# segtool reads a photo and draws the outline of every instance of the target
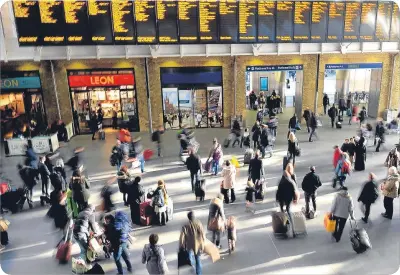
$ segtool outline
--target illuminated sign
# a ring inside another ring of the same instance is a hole
[[[70,88],[79,87],[90,87],[115,86],[130,85],[134,85],[134,74],[120,74],[118,75],[74,75],[68,76],[69,84]]]
[[[34,89],[41,88],[40,78],[38,77],[17,77],[13,78],[2,78],[0,79],[1,87],[2,90],[13,89]]]

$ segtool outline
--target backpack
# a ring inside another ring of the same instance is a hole
[[[117,155],[118,154],[115,153],[111,154],[109,161],[110,161],[110,165],[112,166],[116,166],[117,164]]]
[[[155,196],[154,199],[154,206],[163,207],[165,204],[164,198],[161,190],[159,190]]]
[[[64,179],[61,174],[56,172],[52,172],[50,175],[50,179],[52,186],[56,189],[62,189],[64,181]]]
[[[341,168],[341,172],[344,174],[349,174],[351,170],[349,163],[346,161],[344,161]]]

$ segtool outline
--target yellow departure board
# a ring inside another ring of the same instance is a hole
[[[155,25],[156,20],[155,7],[156,1],[146,1],[140,0],[138,1],[134,1],[135,5],[135,17],[136,21],[137,39],[138,43],[144,43],[151,44],[156,42],[156,23]]]
[[[199,25],[200,37],[200,41],[217,42],[218,37],[217,36],[217,20],[218,4],[217,0],[199,0]]]
[[[316,1],[312,3],[311,24],[311,41],[320,42],[324,41],[326,40],[326,36],[328,13],[328,2]]]
[[[65,39],[64,31],[64,23],[62,1],[46,0],[39,1],[39,8],[41,23],[40,30],[43,44],[58,44],[63,43]]]
[[[198,10],[197,12],[198,4],[198,0],[182,0],[178,2],[178,16],[180,36],[180,41],[183,42],[195,43],[198,39]]]
[[[375,39],[376,20],[377,10],[377,6],[378,6],[377,2],[363,2],[362,5],[361,17],[360,28],[360,39],[363,41],[374,41]]]
[[[256,32],[257,34],[256,25],[257,1],[251,0],[244,0],[239,2],[239,42],[256,42]]]
[[[18,40],[21,45],[37,45],[39,38],[39,31],[38,27],[40,23],[40,16],[38,6],[38,1],[14,0],[12,2],[14,11],[15,21],[17,26],[18,36]]]
[[[110,4],[112,3],[108,1],[96,0],[88,0],[88,11],[90,23],[91,34],[91,38],[92,42],[99,44],[112,44],[113,40]]]
[[[219,38],[221,42],[228,42],[235,43],[237,42],[238,34],[237,30],[238,26],[237,20],[238,8],[238,2],[235,0],[220,0],[219,3],[219,22],[220,20],[219,27]]]
[[[344,40],[353,41],[358,41],[359,39],[360,17],[361,7],[361,3],[359,2],[346,2],[345,14],[344,25],[344,33],[343,38]]]
[[[159,43],[164,43],[169,44],[178,42],[177,18],[177,5],[178,7],[177,1],[173,0],[157,0],[157,11],[158,31]]]
[[[112,0],[112,20],[114,36],[114,40],[117,44],[118,42],[125,43],[130,43],[134,42],[134,36],[133,13],[133,3],[128,0]]]
[[[392,3],[389,1],[381,1],[383,2],[379,2],[378,7],[376,25],[375,35],[377,40],[382,41],[387,41],[389,40],[391,17],[387,15],[392,13]]]

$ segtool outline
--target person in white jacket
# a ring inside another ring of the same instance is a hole
[[[236,199],[234,190],[236,178],[236,170],[235,166],[231,164],[229,160],[228,159],[225,163],[225,167],[224,165],[222,172],[223,180],[222,188],[223,187],[224,202],[229,205],[229,190],[231,190],[231,203],[233,203]]]
[[[341,190],[337,193],[333,201],[331,209],[331,214],[336,222],[335,232],[331,235],[335,238],[336,242],[339,242],[349,215],[353,221],[354,219],[354,212],[353,201],[348,191],[347,187],[343,186]]]

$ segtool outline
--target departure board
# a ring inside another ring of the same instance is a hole
[[[390,41],[399,41],[400,39],[400,16],[399,5],[393,2],[392,16],[390,34]]]
[[[178,10],[179,32],[180,42],[185,43],[194,43],[198,42],[198,4],[197,0],[182,0],[178,2]]]
[[[328,33],[327,42],[333,42],[342,41],[343,37],[344,18],[345,4],[346,3],[340,2],[329,2],[328,26]]]
[[[256,42],[257,40],[256,16],[257,10],[257,1],[253,0],[243,0],[239,2],[239,42]]]
[[[218,27],[217,23],[218,5],[218,0],[199,0],[199,34],[200,42],[205,42],[214,43],[218,42]]]
[[[88,0],[88,10],[90,26],[91,36],[91,41],[96,44],[103,45],[109,44],[113,44],[113,40],[112,27],[111,17],[110,2],[106,0],[102,1],[98,0]]]
[[[391,16],[387,16],[392,14],[392,2],[388,1],[384,1],[386,2],[379,2],[378,5],[377,17],[376,24],[375,35],[377,40],[382,41],[388,41],[390,32]]]
[[[289,42],[293,41],[293,2],[291,1],[283,1],[281,2],[277,2],[277,6],[276,19],[277,22],[276,27],[276,42]]]
[[[173,0],[157,0],[157,11],[158,33],[158,39],[160,44],[165,43],[177,43],[178,41],[177,13],[177,1]]]
[[[294,22],[294,33],[293,37],[295,42],[305,42],[310,40],[310,32],[311,10],[311,2],[301,1],[296,1],[295,3]]]
[[[344,25],[343,40],[348,41],[358,41],[360,37],[360,21],[361,3],[359,2],[346,2],[345,14]]]
[[[134,0],[135,8],[136,30],[137,42],[140,44],[153,44],[157,43],[156,22],[156,12],[155,8],[156,2],[153,0],[148,1],[144,0]]]
[[[112,15],[112,19],[114,42],[117,44],[131,44],[135,43],[135,38],[133,14],[133,3],[128,0],[112,0],[111,5]]]
[[[258,3],[258,22],[257,26],[258,30],[258,42],[262,43],[263,42],[275,42],[275,24],[276,20],[275,16],[276,12],[276,1],[267,1],[259,0]]]
[[[39,44],[44,45],[65,45],[65,25],[63,5],[63,1],[45,0],[39,1],[40,21],[41,19],[40,30],[40,37]]]
[[[360,32],[360,40],[363,41],[374,41],[375,39],[376,17],[377,13],[378,3],[376,2],[363,2],[362,5],[361,15]]]
[[[314,42],[325,42],[326,40],[328,21],[328,2],[317,1],[313,2],[312,1],[311,23],[311,41]]]
[[[238,43],[238,2],[235,0],[220,0],[219,5],[219,38],[220,42],[231,43]]]
[[[19,44],[29,46],[38,44],[39,40],[39,32],[40,18],[38,2],[36,1],[15,0],[12,1],[15,19],[16,27],[17,25],[18,38]]]
[[[65,29],[66,39],[66,43],[70,45],[83,45],[90,44],[91,42],[89,30],[89,25],[87,9],[87,1],[81,1],[72,0],[68,1],[64,1],[63,5],[64,7]]]

